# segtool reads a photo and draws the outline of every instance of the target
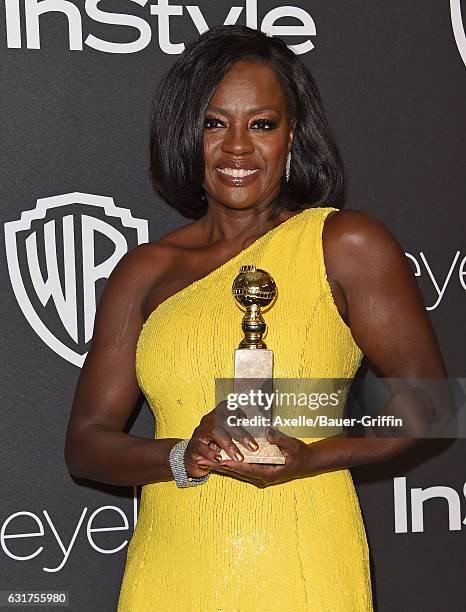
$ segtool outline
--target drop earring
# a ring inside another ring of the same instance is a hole
[[[285,176],[286,174],[286,181],[289,182],[290,175],[291,157],[291,151],[289,151],[287,156],[286,163]]]

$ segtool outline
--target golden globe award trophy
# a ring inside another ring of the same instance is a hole
[[[233,282],[232,291],[234,297],[242,309],[246,311],[242,321],[243,338],[235,352],[234,381],[234,394],[246,393],[250,397],[253,390],[258,401],[258,392],[272,393],[273,371],[273,351],[269,350],[263,340],[266,327],[261,311],[272,305],[277,294],[277,288],[270,274],[254,265],[245,265],[240,267],[240,272]],[[254,403],[240,406],[250,424],[238,423],[253,435],[259,445],[258,451],[253,451],[234,440],[244,457],[245,463],[285,464],[285,457],[278,447],[267,440],[265,431],[273,422],[272,409]],[[223,448],[220,453],[223,459],[230,459]]]

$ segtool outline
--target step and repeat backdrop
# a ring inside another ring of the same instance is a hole
[[[64,438],[76,382],[92,337],[95,308],[106,280],[123,253],[188,222],[152,192],[147,174],[146,157],[152,92],[158,81],[192,39],[216,23],[242,23],[282,37],[311,70],[319,86],[332,127],[342,151],[348,175],[346,207],[370,212],[395,234],[412,265],[438,338],[450,378],[465,380],[466,302],[465,143],[466,42],[461,0],[336,1],[178,0],[2,0],[0,4],[1,94],[1,211],[3,227],[0,244],[2,401],[1,405],[0,590],[67,591],[72,611],[115,611],[129,541],[138,518],[140,487],[114,487],[72,478],[64,462]],[[466,610],[465,566],[466,498],[466,444],[464,440],[435,440],[397,460],[353,470],[371,549],[373,586],[378,612],[458,612]],[[128,427],[133,435],[153,436],[153,418],[142,396]]]

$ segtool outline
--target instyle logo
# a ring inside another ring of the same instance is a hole
[[[125,253],[139,244],[148,242],[148,224],[146,220],[133,218],[129,209],[116,207],[111,197],[76,192],[39,199],[35,209],[22,212],[20,220],[4,223],[7,263],[12,287],[19,305],[32,328],[49,347],[67,361],[81,368],[86,356],[86,345],[92,338],[97,298],[96,291],[97,280],[108,278],[114,267]],[[98,252],[105,252],[105,257],[98,262]],[[109,245],[112,252],[108,255]]]
[[[395,533],[408,533],[410,529],[412,533],[425,532],[424,517],[424,505],[431,500],[442,500],[443,507],[439,512],[443,511],[445,527],[450,531],[460,531],[466,523],[466,517],[462,514],[460,494],[453,488],[449,486],[432,486],[424,489],[416,487],[411,489],[409,497],[406,477],[394,477],[394,527]],[[466,499],[466,481],[463,486],[463,495]],[[410,513],[408,507],[408,496],[410,502]],[[408,526],[410,517],[411,528]]]
[[[144,49],[151,43],[153,23],[158,29],[158,45],[164,54],[181,54],[185,48],[185,44],[176,39],[172,40],[172,26],[179,24],[182,19],[190,19],[200,34],[208,30],[212,24],[207,24],[208,15],[204,14],[199,6],[193,5],[170,4],[170,0],[161,0],[149,2],[149,0],[127,0],[128,10],[138,10],[135,5],[146,9],[147,18],[129,13],[106,12],[99,7],[101,0],[85,0],[84,11],[88,17],[97,23],[120,27],[131,32],[132,41],[122,43],[98,37],[91,32],[84,35],[81,9],[82,2],[73,2],[69,0],[26,0],[22,3],[18,0],[5,0],[6,41],[8,48],[41,49],[41,20],[46,13],[55,12],[61,13],[63,18],[63,27],[68,29],[69,50],[83,51],[83,44],[93,49],[106,53],[135,53]],[[258,0],[246,0],[242,6],[231,6],[223,23],[227,26],[241,22],[254,29],[259,29],[268,34],[283,37],[290,36],[306,37],[304,41],[288,46],[297,54],[303,54],[312,50],[314,46],[309,37],[316,35],[316,26],[310,14],[302,8],[287,5],[274,8],[268,11],[259,25],[258,16]],[[293,18],[298,22],[293,25],[278,25],[277,21],[283,18]],[[25,41],[22,36],[22,22],[25,32]]]
[[[53,566],[43,566],[42,571],[50,573],[60,572],[67,563],[79,538],[85,537],[90,547],[98,553],[107,555],[119,553],[127,545],[136,527],[138,516],[137,487],[134,485],[132,499],[132,527],[126,513],[119,506],[108,505],[97,508],[88,515],[88,508],[84,506],[79,517],[74,519],[75,523],[70,523],[70,529],[60,533],[56,525],[56,518],[45,509],[40,514],[25,510],[17,511],[2,520],[0,532],[0,546],[3,553],[11,559],[17,562],[28,562],[40,556],[45,558],[44,562]],[[117,533],[113,538],[112,532],[125,532],[119,538]],[[104,542],[111,542],[114,546],[108,545],[104,547]],[[56,558],[56,549],[59,549],[59,559]]]

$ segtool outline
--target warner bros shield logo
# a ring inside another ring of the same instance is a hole
[[[32,328],[49,347],[64,359],[77,366],[82,367],[92,338],[95,312],[100,292],[113,269],[124,254],[139,244],[148,242],[148,220],[133,218],[130,209],[115,206],[113,198],[76,192],[38,199],[35,209],[22,212],[20,220],[4,223],[7,263],[12,286],[19,305]]]
[[[450,0],[450,13],[454,37],[461,57],[466,66],[466,38],[461,7],[461,0]]]

